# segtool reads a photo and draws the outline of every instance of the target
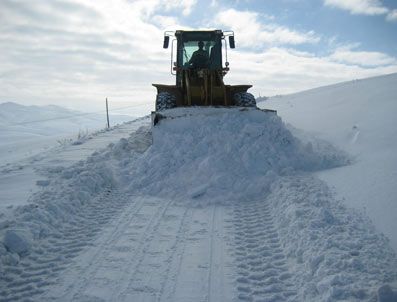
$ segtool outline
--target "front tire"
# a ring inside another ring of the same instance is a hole
[[[176,96],[168,92],[159,92],[156,99],[156,111],[162,111],[168,109],[170,109],[176,107]]]
[[[235,106],[244,107],[256,107],[256,102],[255,98],[251,93],[245,92],[239,92],[234,94],[234,100]]]

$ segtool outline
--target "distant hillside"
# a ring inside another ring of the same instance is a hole
[[[42,106],[26,106],[11,102],[0,103],[0,125],[3,127],[0,131],[0,138],[8,137],[11,139],[14,135],[20,138],[32,136],[49,136],[63,134],[71,134],[76,133],[81,130],[94,130],[106,127],[106,118],[105,114],[100,114],[96,113],[92,114],[76,111],[54,105]],[[111,124],[121,123],[133,119],[133,117],[124,115],[110,115]]]
[[[1,164],[17,161],[21,158],[37,154],[48,148],[56,146],[64,140],[75,139],[80,135],[84,135],[106,127],[106,118],[105,114],[93,114],[70,110],[65,108],[53,105],[43,106],[26,106],[10,102],[0,103],[0,154]],[[110,122],[111,126],[132,120],[135,117],[124,115],[110,115]]]
[[[269,98],[265,96],[260,96],[256,98],[256,101],[257,103],[265,101]]]

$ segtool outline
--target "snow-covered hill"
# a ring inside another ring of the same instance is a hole
[[[41,178],[36,184],[42,188],[31,195],[28,202],[4,211],[0,216],[0,293],[4,300],[63,301],[365,301],[393,302],[397,296],[397,259],[385,236],[377,231],[365,214],[345,207],[325,183],[315,175],[320,171],[352,164],[352,158],[345,152],[325,141],[290,131],[278,116],[253,109],[192,108],[170,110],[155,128],[151,129],[149,119],[145,118],[94,135],[91,140],[59,150],[51,151],[22,165],[22,172],[33,168]],[[21,172],[17,165],[9,165],[0,173],[9,174]]]
[[[309,133],[328,141],[351,154],[354,158],[353,164],[319,173],[320,178],[325,180],[332,186],[347,205],[359,209],[365,209],[366,214],[373,220],[379,230],[386,234],[389,238],[393,247],[397,252],[397,119],[397,73],[384,76],[342,83],[330,86],[318,88],[291,95],[275,97],[260,103],[259,106],[277,110],[282,119],[293,127],[304,130],[306,134],[299,134],[299,130],[294,132],[297,136],[303,136]]]
[[[92,131],[102,129],[106,127],[106,118],[105,114],[80,112],[53,105],[43,106],[26,106],[11,102],[0,103],[0,141],[2,142],[0,146],[0,158],[3,164],[19,160],[24,157],[31,156],[51,147],[57,145],[57,141],[61,141],[66,138],[75,138],[80,134],[85,134]],[[131,116],[119,115],[110,115],[112,126],[133,119]]]

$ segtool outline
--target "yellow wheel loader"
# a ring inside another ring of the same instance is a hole
[[[229,69],[229,63],[227,60],[227,38],[231,49],[235,48],[234,34],[232,31],[212,30],[202,30],[196,31],[178,30],[175,32],[165,32],[164,37],[163,48],[168,48],[171,36],[171,73],[176,76],[176,85],[153,84],[157,89],[157,94],[155,108],[156,112],[152,112],[152,122],[155,126],[165,115],[161,114],[161,111],[177,107],[206,106],[221,106],[256,107],[256,101],[254,96],[246,91],[253,85],[226,85],[223,80]],[[225,60],[221,57],[224,52]]]

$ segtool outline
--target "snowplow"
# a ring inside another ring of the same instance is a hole
[[[163,48],[168,49],[171,37],[171,74],[176,76],[176,85],[152,84],[157,90],[157,94],[155,106],[155,110],[152,114],[152,124],[155,125],[166,116],[160,113],[167,109],[178,107],[207,106],[224,107],[256,107],[256,101],[254,96],[246,91],[253,85],[226,85],[223,80],[229,69],[229,63],[227,60],[227,55],[228,43],[231,49],[235,48],[234,31],[210,30],[199,30],[195,31],[187,30],[178,30],[174,32],[164,32]]]

